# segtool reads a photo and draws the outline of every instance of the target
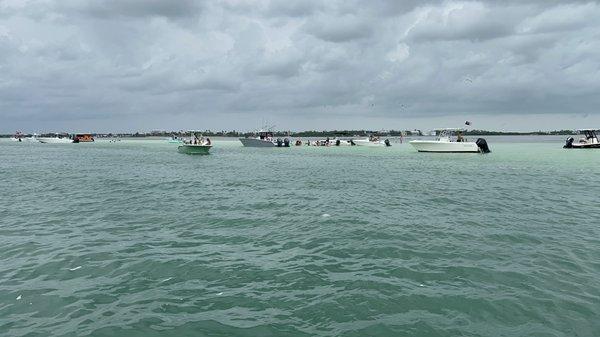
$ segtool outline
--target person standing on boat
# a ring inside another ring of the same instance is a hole
[[[457,133],[457,137],[456,142],[462,142],[464,141],[461,131],[458,131]]]

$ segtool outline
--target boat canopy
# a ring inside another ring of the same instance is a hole
[[[584,128],[582,129],[576,129],[576,131],[581,132],[591,132],[589,131],[594,132],[600,130],[599,128]]]
[[[594,139],[597,141],[596,129],[579,129],[578,132],[583,133],[588,140],[593,139]]]

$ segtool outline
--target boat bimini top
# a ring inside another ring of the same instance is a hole
[[[576,131],[585,135],[586,140],[593,142],[598,142],[598,137],[597,139],[596,131],[599,129],[591,129],[587,128],[589,129],[577,129]]]

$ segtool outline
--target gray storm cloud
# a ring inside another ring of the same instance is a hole
[[[0,132],[74,129],[97,131],[182,128],[253,129],[265,118],[286,129],[363,128],[401,128],[424,127],[432,123],[447,123],[449,127],[468,119],[480,121],[478,126],[494,129],[530,129],[576,127],[583,123],[600,122],[596,112],[600,102],[600,6],[599,2],[521,1],[254,1],[246,0],[198,1],[118,0],[100,1],[48,0],[42,1],[0,0]]]

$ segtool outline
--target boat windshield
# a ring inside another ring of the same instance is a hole
[[[442,141],[448,141],[452,142],[454,141],[461,142],[466,140],[463,137],[463,136],[465,129],[457,128],[444,128],[442,129],[438,129],[436,130],[438,135],[437,140]]]
[[[446,140],[451,141],[453,136],[454,136],[454,130],[448,129],[442,129],[444,130],[439,130],[437,139],[440,140]]]

